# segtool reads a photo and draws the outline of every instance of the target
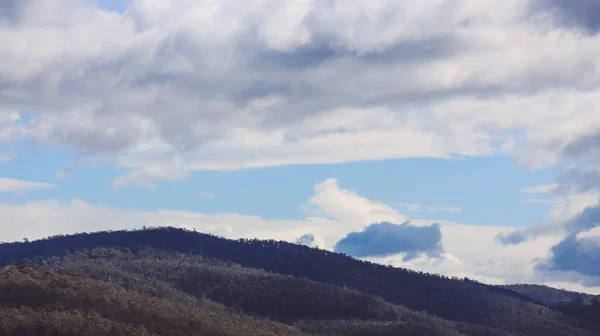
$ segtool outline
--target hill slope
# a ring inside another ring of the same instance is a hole
[[[84,277],[69,275],[62,272],[43,271],[34,267],[6,267],[0,271],[0,334],[7,335],[184,335],[281,335],[300,336],[304,334],[297,329],[287,325],[263,320],[233,312],[218,304],[205,300],[187,304],[164,298],[155,298],[111,284]]]
[[[304,279],[280,275],[227,262],[191,255],[146,248],[134,252],[126,249],[98,248],[41,260],[40,264],[49,269],[62,270],[75,274],[117,284],[127,289],[159,297],[168,297],[184,302],[192,302],[196,299],[209,299],[223,304],[241,313],[275,320],[300,326],[314,332],[317,325],[319,333],[327,330],[326,326],[346,322],[350,325],[361,325],[361,329],[383,329],[384,325],[371,323],[366,321],[393,322],[397,324],[396,330],[419,330],[428,335],[459,335],[458,329],[466,335],[481,335],[482,327],[447,321],[410,310],[364,293]],[[483,328],[491,335],[505,335],[507,334]]]
[[[73,252],[96,247],[125,247],[138,252],[145,246],[171,251],[196,254],[232,262],[250,268],[259,268],[270,272],[294,277],[281,287],[286,296],[297,288],[304,288],[305,293],[325,291],[324,285],[338,287],[338,293],[343,293],[351,314],[340,318],[386,320],[388,324],[378,324],[390,328],[389,321],[402,311],[401,305],[418,312],[424,311],[447,320],[457,321],[469,326],[476,325],[487,327],[486,331],[503,330],[507,333],[534,335],[596,335],[600,333],[600,326],[569,316],[514,295],[509,295],[485,285],[467,280],[457,280],[364,262],[343,255],[282,242],[251,240],[234,241],[194,232],[171,228],[162,228],[137,231],[104,232],[54,237],[36,242],[0,244],[0,262],[4,264],[23,258],[46,257],[61,255],[66,250]],[[255,272],[245,285],[264,283],[246,301],[234,302],[239,293],[231,289],[241,282],[240,278],[222,287],[230,289],[218,291],[202,289],[200,294],[215,298],[219,295],[226,304],[245,309],[258,306],[256,297],[273,287],[272,279]],[[329,313],[321,312],[312,316],[304,310],[296,311],[289,306],[272,316],[253,308],[255,313],[282,319],[296,319],[304,313],[308,319]],[[358,312],[354,310],[358,302],[366,302],[367,309]],[[193,287],[187,287],[179,283],[184,292],[195,294]],[[293,278],[312,280],[311,284],[306,283]],[[197,276],[209,274],[200,270]],[[344,288],[353,290],[346,293]],[[339,317],[331,314],[332,319]]]
[[[521,284],[516,284],[514,285],[498,286],[501,287],[506,288],[548,305],[564,302],[572,302],[580,299],[585,304],[590,304],[593,298],[599,299],[600,296],[558,289],[543,285]]]

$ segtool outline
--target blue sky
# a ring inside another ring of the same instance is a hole
[[[586,260],[597,260],[600,243],[600,75],[596,65],[600,55],[600,23],[587,13],[600,13],[600,5],[587,0],[483,1],[309,1],[283,2],[274,0],[216,1],[73,0],[52,2],[36,0],[0,2],[0,57],[0,212],[2,240],[34,239],[54,234],[159,225],[187,227],[231,238],[252,237],[279,239],[335,250],[339,245],[375,262],[459,276],[468,276],[491,283],[532,282],[600,293],[600,274],[575,258],[586,250]]]
[[[118,170],[106,164],[91,164],[73,151],[60,146],[42,147],[26,143],[14,147],[20,155],[0,167],[0,173],[3,177],[56,184],[59,188],[31,192],[25,195],[0,194],[0,201],[15,202],[51,198],[66,201],[76,198],[95,204],[149,211],[165,208],[212,213],[233,212],[260,216],[270,219],[302,218],[306,211],[299,206],[313,194],[313,185],[329,178],[335,178],[342,182],[344,187],[368,198],[381,201],[413,216],[485,225],[504,225],[525,227],[544,219],[549,209],[549,204],[527,202],[528,197],[519,190],[535,185],[552,184],[556,175],[556,169],[551,168],[533,171],[520,168],[508,157],[478,157],[453,159],[415,158],[331,164],[292,165],[231,171],[200,171],[176,182],[161,182],[151,189],[134,187],[114,188],[112,180],[118,176]],[[56,174],[66,169],[71,175],[62,181]],[[443,208],[457,208],[444,212]],[[419,205],[420,209],[409,206]]]

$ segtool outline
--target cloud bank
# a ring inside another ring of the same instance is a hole
[[[343,1],[299,1],[291,3],[272,0],[224,1],[132,1],[122,14],[100,7],[96,1],[71,0],[51,1],[33,0],[0,2],[0,39],[5,42],[0,55],[0,143],[24,139],[68,147],[121,169],[124,175],[116,178],[113,185],[153,187],[158,180],[176,181],[198,170],[226,170],[294,164],[333,163],[413,157],[511,155],[528,168],[544,167],[566,158],[597,157],[597,136],[600,132],[599,97],[600,70],[595,66],[600,56],[600,36],[596,33],[594,14],[598,7],[593,0],[568,1],[540,0],[536,7],[519,0],[474,2],[466,0],[409,2],[388,0],[354,3]],[[34,114],[31,118],[20,118],[22,111]],[[582,35],[580,26],[591,32]]]

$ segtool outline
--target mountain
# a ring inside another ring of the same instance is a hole
[[[0,265],[7,265],[28,257],[36,265],[22,266],[22,270],[38,272],[51,293],[55,277],[72,277],[88,281],[73,283],[72,291],[79,291],[89,283],[109,285],[133,296],[150,309],[166,305],[191,307],[201,316],[224,316],[224,321],[243,321],[234,324],[266,335],[270,333],[292,335],[595,335],[600,334],[600,325],[591,320],[575,317],[543,305],[511,289],[490,286],[467,279],[456,279],[361,261],[345,255],[284,242],[256,240],[231,240],[176,228],[154,228],[142,230],[87,233],[65,236],[57,236],[37,241],[0,244]],[[135,321],[138,311],[129,312],[130,320],[115,319],[121,315],[110,315],[111,301],[98,307],[71,303],[69,295],[59,307],[41,305],[25,300],[20,305],[38,314],[66,314],[83,311],[98,323],[112,323],[117,328],[145,328],[145,332],[158,332],[143,319]],[[189,334],[193,328],[207,328],[213,324],[209,318],[171,317],[165,314],[166,331],[158,334]],[[188,329],[178,331],[170,328],[167,321],[180,320]],[[205,335],[227,335],[226,331],[219,331]],[[15,272],[20,268],[11,266],[5,269]],[[102,295],[91,300],[101,300]]]

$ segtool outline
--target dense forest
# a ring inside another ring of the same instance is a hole
[[[597,305],[587,305],[581,300],[567,304],[547,304],[523,291],[486,285],[467,279],[452,278],[364,262],[345,255],[285,242],[254,240],[230,240],[196,232],[172,228],[151,228],[135,231],[102,232],[50,237],[42,240],[0,244],[0,264],[5,266],[0,275],[0,333],[7,335],[148,335],[474,335],[600,335],[600,322],[591,317],[598,316]]]

